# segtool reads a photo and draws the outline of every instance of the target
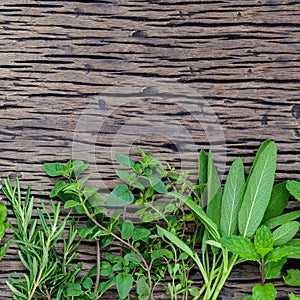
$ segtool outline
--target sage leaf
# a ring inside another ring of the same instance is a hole
[[[281,273],[281,271],[284,265],[287,261],[287,258],[285,257],[280,260],[276,262],[270,262],[265,264],[264,271],[264,275],[265,279],[273,279],[279,277]]]
[[[275,300],[277,292],[275,288],[272,283],[268,283],[262,286],[261,284],[256,284],[253,288],[253,299],[258,300]]]
[[[123,273],[119,273],[116,277],[116,285],[119,297],[122,300],[126,298],[132,288],[133,282],[133,278],[131,274]]]
[[[286,244],[289,241],[296,235],[299,229],[299,222],[295,221],[293,221],[284,224],[277,228],[273,233],[274,241],[274,245],[277,246]]]
[[[225,236],[221,238],[221,242],[223,246],[224,246],[231,252],[236,255],[238,255],[242,258],[246,260],[259,261],[260,257],[260,256],[256,251],[254,244],[247,238],[246,237],[231,235],[233,236]]]
[[[131,204],[134,200],[134,196],[129,189],[129,187],[125,184],[121,184],[116,187],[113,190],[110,194],[106,202],[106,205],[109,206],[125,206]]]
[[[263,143],[257,154],[246,183],[246,186],[238,218],[239,231],[242,236],[252,237],[261,223],[267,207],[269,203],[274,181],[276,166],[276,155],[277,151],[275,142],[269,140],[268,143]]]
[[[294,286],[300,286],[300,270],[298,269],[289,269],[291,270],[287,270],[287,275],[283,277],[284,281],[287,285]]]
[[[254,245],[257,252],[258,253],[263,257],[273,249],[274,242],[274,238],[270,230],[267,226],[263,225],[264,226],[259,227],[256,232],[254,236]]]
[[[207,205],[206,213],[207,215],[217,226],[219,228],[221,213],[221,206],[222,192],[220,180],[216,169],[214,165],[211,150],[208,155],[208,159],[207,170],[208,173],[207,178],[207,185],[204,191],[203,199],[204,201],[203,205]]]
[[[271,229],[281,225],[299,218],[300,216],[300,210],[296,210],[298,211],[293,211],[274,218],[270,219],[266,222],[263,224],[265,225]]]
[[[208,159],[204,149],[201,149],[199,153],[198,160],[198,183],[200,187],[200,192],[199,196],[201,197],[202,194],[204,189],[207,182],[207,163]]]
[[[238,157],[232,164],[229,171],[226,181],[223,194],[222,201],[222,205],[220,225],[220,232],[222,236],[236,235],[238,232],[238,211],[239,211],[245,184],[244,167],[242,159]]]
[[[287,182],[286,186],[291,195],[296,199],[300,201],[300,182],[294,181],[295,180],[291,180],[287,181]]]
[[[277,184],[273,187],[269,204],[267,208],[263,219],[263,223],[270,219],[278,216],[281,215],[285,208],[287,204],[289,196],[289,193],[286,187],[286,183],[285,182]]]
[[[274,261],[275,262],[280,260],[285,257],[287,257],[291,255],[298,254],[300,253],[300,249],[297,247],[289,246],[283,245],[285,246],[280,246],[275,248],[270,252],[267,255],[265,261],[268,262]]]

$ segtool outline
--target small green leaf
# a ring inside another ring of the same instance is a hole
[[[93,284],[93,280],[91,278],[87,277],[88,278],[85,278],[82,284],[84,288],[88,290],[92,288]]]
[[[89,198],[96,194],[98,190],[99,189],[95,189],[97,188],[86,186],[88,187],[85,187],[83,191],[83,195],[87,198]]]
[[[274,248],[272,251],[267,254],[266,259],[265,261],[268,262],[274,261],[275,262],[280,260],[285,257],[287,257],[291,255],[298,254],[300,253],[300,249],[298,247],[288,246],[281,246]]]
[[[289,300],[300,300],[300,297],[298,297],[294,294],[293,293],[289,293]]]
[[[148,299],[150,295],[150,288],[148,283],[147,282],[145,277],[143,276],[144,277],[140,277],[137,282],[137,292],[139,300],[141,300]]]
[[[43,164],[43,168],[47,175],[51,177],[56,177],[61,176],[65,169],[65,168],[64,164],[56,162],[54,163],[45,163]]]
[[[258,253],[263,257],[273,249],[274,242],[274,238],[270,230],[267,226],[263,225],[264,226],[259,227],[256,232],[254,236],[254,245],[257,252]]]
[[[135,164],[134,160],[127,156],[119,153],[116,153],[115,156],[116,159],[119,164],[124,167],[129,168],[133,168]]]
[[[134,242],[138,241],[139,240],[143,240],[143,239],[148,237],[151,234],[150,230],[147,229],[143,227],[135,227],[134,230],[132,238]]]
[[[87,164],[80,160],[76,160],[72,162],[73,174],[76,178],[89,167],[89,164]]]
[[[53,188],[50,193],[50,198],[53,198],[59,194],[59,192],[61,192],[68,184],[62,181],[58,181],[60,182],[57,182]]]
[[[286,284],[291,286],[295,286],[299,287],[300,285],[300,270],[298,269],[289,269],[291,270],[287,270],[287,275],[283,277]]]
[[[107,277],[111,277],[113,275],[113,271],[112,266],[108,261],[101,261],[100,266],[100,272],[101,276]]]
[[[257,253],[254,245],[249,239],[245,237],[237,236],[231,235],[233,236],[226,236],[221,238],[222,243],[228,250],[234,254],[241,256],[243,259],[248,260],[258,261],[260,258],[259,254]]]
[[[103,281],[99,284],[98,291],[98,292],[102,294],[104,293],[110,288],[115,285],[115,279],[114,277],[112,278],[107,281]]]
[[[285,257],[280,260],[276,262],[270,262],[265,264],[264,272],[265,276],[265,279],[272,279],[276,278],[280,276],[283,265],[287,262],[287,258]]]
[[[277,292],[275,288],[272,283],[268,283],[263,286],[260,284],[256,284],[253,288],[253,299],[258,300],[275,300]]]
[[[122,170],[116,170],[116,173],[121,180],[126,182],[128,183],[130,182],[129,177],[130,179],[130,173],[127,172]]]
[[[128,295],[130,291],[132,288],[133,282],[133,278],[131,274],[123,273],[119,273],[116,277],[116,283],[118,294],[121,300],[125,299]]]
[[[4,223],[7,217],[7,208],[5,204],[1,203],[0,204],[0,223]]]
[[[295,221],[293,221],[284,224],[277,228],[273,233],[275,243],[273,244],[276,246],[283,245],[290,241],[297,233],[299,229],[299,222]]]
[[[125,206],[131,204],[134,200],[134,196],[129,189],[129,187],[128,186],[124,184],[121,184],[116,187],[113,190],[110,194],[106,202],[107,206]]]
[[[76,283],[71,283],[67,285],[65,292],[66,292],[66,296],[79,296],[83,293],[82,292],[80,284]]]
[[[153,250],[155,251],[151,252],[151,258],[152,260],[156,260],[158,258],[164,257],[171,258],[173,256],[172,252],[166,249],[159,249],[157,250]]]
[[[150,175],[152,176],[149,176],[150,183],[152,187],[153,187],[155,191],[161,194],[164,194],[168,192],[166,187],[162,181],[159,177],[155,175]]]
[[[121,235],[122,239],[127,240],[128,240],[132,237],[134,229],[134,226],[131,220],[126,220],[122,223],[121,228]]]
[[[300,182],[294,181],[295,180],[291,180],[287,181],[286,187],[292,196],[294,196],[294,198],[300,201]]]
[[[64,204],[64,208],[67,209],[80,205],[79,203],[73,200],[69,200]]]
[[[123,257],[126,259],[130,262],[135,263],[133,264],[139,265],[142,261],[141,257],[138,254],[134,253],[128,253]]]

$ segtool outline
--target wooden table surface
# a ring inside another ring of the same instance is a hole
[[[43,172],[41,164],[50,161],[66,161],[71,158],[79,158],[91,163],[90,176],[103,190],[112,188],[117,182],[113,157],[114,152],[130,153],[138,146],[161,159],[184,169],[196,170],[197,151],[201,148],[213,149],[220,175],[226,174],[228,163],[238,156],[242,156],[248,168],[260,143],[267,138],[275,140],[278,147],[278,161],[276,181],[300,178],[300,2],[289,0],[222,0],[218,1],[194,0],[150,0],[146,1],[114,0],[92,1],[56,1],[0,0],[0,23],[1,27],[0,46],[0,176],[20,177],[23,187],[30,183],[38,206],[40,200],[46,200],[53,183]],[[234,270],[219,299],[239,299],[250,291],[254,283],[258,282],[259,275],[253,265],[242,265]],[[0,299],[13,299],[5,284],[6,279],[21,267],[17,260],[16,248],[13,244],[0,266]],[[287,291],[295,291],[300,295],[300,289],[287,288],[279,278],[275,281],[279,299],[287,299]],[[87,266],[92,262],[83,248],[81,255]],[[289,209],[299,207],[298,203],[291,202]]]

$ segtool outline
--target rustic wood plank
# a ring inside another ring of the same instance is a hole
[[[46,199],[52,183],[42,171],[41,164],[46,161],[65,161],[74,155],[74,148],[84,151],[87,139],[92,139],[96,146],[94,152],[90,149],[86,158],[98,166],[90,175],[96,183],[100,174],[108,179],[101,183],[107,188],[111,188],[116,182],[111,154],[114,150],[130,147],[124,141],[137,145],[167,161],[180,166],[182,161],[191,166],[195,159],[195,149],[208,148],[211,139],[225,147],[227,165],[222,164],[224,157],[221,152],[216,156],[220,164],[220,172],[224,173],[230,161],[238,155],[242,156],[248,169],[259,143],[266,138],[274,139],[278,145],[279,151],[277,173],[277,182],[289,178],[300,179],[300,102],[299,97],[300,69],[299,58],[300,6],[299,1],[259,0],[182,1],[176,0],[123,1],[119,0],[95,1],[51,1],[9,0],[0,2],[0,22],[1,28],[0,51],[0,155],[1,176],[20,176],[24,185],[30,183],[37,200]],[[258,280],[258,275],[252,265],[245,265],[235,269],[219,299],[239,299],[251,290],[251,286]],[[11,294],[5,286],[5,281],[12,272],[21,269],[13,246],[1,263],[0,282],[0,296],[11,299]],[[150,88],[156,83],[159,89],[171,89],[174,96],[163,97]],[[279,299],[286,299],[288,289],[278,280]],[[220,134],[215,138],[209,136],[218,121],[225,139]],[[85,132],[81,129],[92,128],[96,122],[103,124],[99,133],[97,128]],[[83,115],[87,116],[91,121],[79,125]],[[89,259],[82,248],[82,259],[89,265]],[[299,208],[298,203],[291,202],[289,209]],[[202,113],[195,114],[194,107],[202,107]],[[72,140],[80,132],[78,145]],[[131,92],[133,88],[138,90],[138,97]],[[135,133],[140,135],[137,141],[133,142]],[[163,127],[172,132],[168,137]],[[160,133],[154,137],[152,128]],[[115,299],[114,293],[106,299]],[[125,91],[126,81],[130,88]],[[145,131],[139,133],[139,126]]]

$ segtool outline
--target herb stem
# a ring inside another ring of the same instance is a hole
[[[98,239],[96,239],[97,256],[97,267],[96,280],[94,289],[94,293],[96,294],[99,286],[100,278],[100,271],[101,257],[100,240]]]

